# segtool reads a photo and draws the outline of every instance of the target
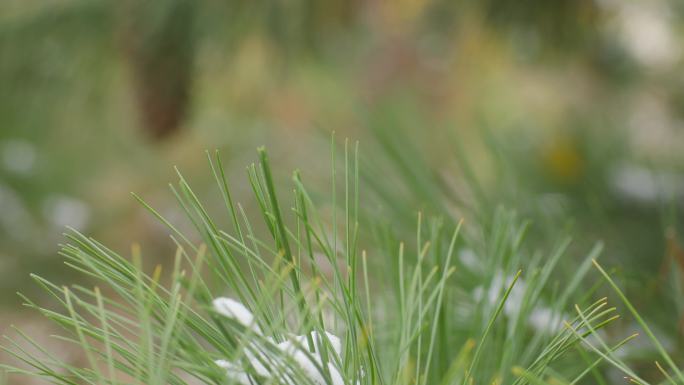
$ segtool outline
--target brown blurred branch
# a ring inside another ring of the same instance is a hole
[[[179,129],[189,110],[195,47],[195,37],[193,28],[196,3],[188,0],[179,0],[156,2],[143,2],[127,0],[120,3],[121,10],[120,37],[124,55],[129,66],[142,127],[148,136],[154,139],[163,139]]]

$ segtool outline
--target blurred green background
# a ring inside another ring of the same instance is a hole
[[[22,312],[16,290],[32,294],[31,271],[65,283],[72,280],[56,250],[65,226],[74,227],[121,251],[136,242],[162,262],[173,255],[167,232],[128,195],[133,190],[171,219],[182,216],[165,185],[176,178],[172,165],[177,165],[204,196],[218,203],[204,156],[205,149],[221,149],[238,200],[249,192],[243,176],[257,146],[267,145],[283,182],[293,168],[300,168],[309,182],[328,188],[330,135],[361,141],[361,152],[372,175],[368,195],[377,198],[378,206],[397,201],[407,217],[422,209],[439,214],[444,208],[467,216],[464,206],[486,211],[503,204],[534,220],[539,240],[570,231],[579,251],[602,239],[606,244],[606,259],[672,346],[680,346],[684,303],[678,277],[684,266],[681,220],[684,189],[684,7],[680,1],[576,0],[466,0],[328,1],[296,0],[271,2],[170,0],[158,1],[2,0],[0,12],[0,331],[13,322],[40,326],[41,321]],[[413,175],[414,186],[394,186],[401,173]],[[419,186],[431,183],[442,186],[438,197]],[[401,227],[402,219],[395,209],[385,219]]]

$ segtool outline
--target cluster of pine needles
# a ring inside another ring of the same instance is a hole
[[[246,169],[258,212],[250,214],[232,195],[219,154],[206,154],[225,212],[214,212],[202,203],[181,172],[171,190],[195,232],[182,232],[137,195],[142,205],[167,228],[177,251],[171,261],[147,273],[141,248],[136,246],[125,256],[72,229],[60,251],[68,266],[82,274],[88,284],[59,286],[37,275],[31,276],[51,300],[46,308],[24,296],[24,304],[61,327],[60,344],[75,345],[83,355],[78,364],[47,348],[19,328],[13,338],[5,337],[2,347],[18,364],[2,364],[5,381],[28,376],[56,384],[174,384],[423,385],[612,383],[616,377],[635,384],[684,384],[684,375],[612,277],[599,265],[600,243],[581,257],[569,252],[570,238],[559,239],[547,251],[526,237],[530,224],[509,209],[498,208],[485,220],[465,221],[446,211],[434,216],[421,214],[408,205],[385,218],[414,216],[413,233],[382,217],[375,204],[360,194],[364,171],[360,166],[358,146],[345,143],[339,160],[332,145],[330,198],[308,191],[300,172],[293,173],[289,197],[277,190],[266,150],[258,149],[258,162]],[[660,378],[644,380],[619,353],[636,338],[645,338],[653,344],[660,357],[653,363]],[[619,316],[612,299],[644,332],[617,338],[609,329]],[[613,288],[610,300],[599,294],[597,281]],[[215,305],[220,297],[234,305],[228,310]]]

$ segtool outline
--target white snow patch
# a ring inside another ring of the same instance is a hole
[[[323,335],[313,331],[310,335],[313,345],[313,351],[310,351],[307,335],[292,335],[286,340],[275,345],[285,356],[289,356],[297,365],[303,374],[315,384],[322,385],[328,384],[321,369],[326,367],[333,385],[344,385],[344,381],[339,371],[332,361],[333,356],[339,358],[341,354],[341,340],[336,336],[328,332]],[[288,373],[284,376],[279,374],[278,380],[287,385],[296,385],[291,375],[293,370],[286,370],[291,361],[279,355],[273,355],[256,340],[245,344],[244,355],[257,376],[269,379],[274,379],[274,375],[281,373]],[[256,324],[253,314],[241,303],[228,297],[220,297],[213,300],[213,307],[218,313],[235,320],[261,335],[261,331]],[[214,363],[221,368],[226,370],[226,376],[239,385],[252,385],[252,375],[238,363],[224,360],[216,360]],[[326,346],[330,358],[327,363],[323,362],[321,354],[322,346]],[[274,343],[273,338],[265,338],[266,343]]]
[[[212,304],[214,309],[220,314],[226,317],[234,319],[238,322],[260,334],[262,333],[259,327],[255,322],[253,314],[241,303],[228,297],[220,297],[213,300]]]

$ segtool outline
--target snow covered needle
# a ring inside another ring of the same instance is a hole
[[[265,339],[266,343],[276,346],[277,351],[269,350],[266,346],[261,346],[257,339],[248,342],[244,341],[245,355],[249,365],[253,369],[254,374],[250,373],[249,368],[243,366],[239,363],[225,360],[216,360],[214,364],[225,369],[228,378],[239,384],[250,385],[256,382],[254,378],[271,379],[280,374],[280,380],[286,384],[299,385],[292,374],[298,371],[315,385],[322,385],[329,384],[325,376],[329,376],[332,385],[344,385],[344,381],[338,370],[332,362],[324,363],[321,354],[321,344],[325,337],[339,360],[341,349],[340,339],[332,334],[326,332],[324,337],[313,331],[310,336],[314,343],[313,352],[306,348],[307,336],[290,336],[286,341],[277,343],[270,337]],[[222,297],[213,300],[213,307],[216,312],[226,317],[233,319],[260,336],[262,331],[255,322],[253,314],[241,303],[230,298]],[[269,370],[269,366],[276,370]]]
[[[241,303],[230,298],[224,297],[220,297],[213,300],[212,304],[215,311],[226,317],[234,319],[243,325],[251,329],[260,334],[261,334],[261,330],[255,322],[253,314]]]

